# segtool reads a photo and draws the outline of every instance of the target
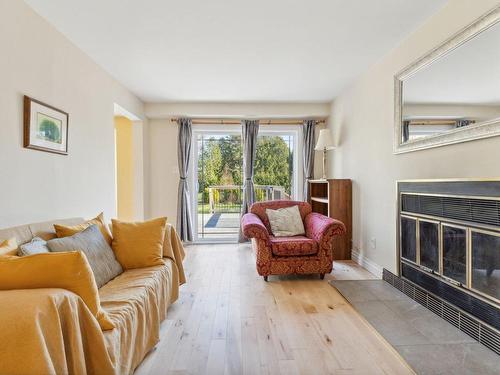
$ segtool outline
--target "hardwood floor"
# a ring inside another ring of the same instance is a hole
[[[254,259],[250,245],[188,245],[185,266],[189,283],[181,287],[181,297],[169,310],[168,319],[162,324],[161,341],[137,369],[136,375],[180,374],[413,374],[413,372],[395,351],[361,318],[338,292],[327,283],[332,279],[365,279],[375,277],[351,261],[335,262],[333,273],[320,280],[317,275],[284,277],[270,276],[267,283],[256,273]]]

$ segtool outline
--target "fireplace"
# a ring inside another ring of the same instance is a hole
[[[500,180],[440,180],[398,181],[398,252],[399,274],[390,276],[388,272],[384,271],[384,278],[422,304],[429,304],[430,298],[441,304],[434,306],[435,312],[449,320],[457,319],[453,324],[460,328],[469,319],[478,330],[471,333],[473,329],[469,327],[469,334],[480,341],[481,329],[494,338],[495,351],[500,352]],[[407,292],[404,288],[409,288],[412,292]]]

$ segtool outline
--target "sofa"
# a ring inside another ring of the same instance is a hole
[[[159,341],[160,324],[166,317],[168,308],[178,297],[179,287],[185,280],[182,262],[184,255],[182,244],[173,227],[167,226],[163,250],[164,265],[127,270],[103,286],[98,291],[102,307],[115,325],[115,329],[103,331],[95,318],[81,298],[71,292],[61,289],[33,289],[0,291],[0,374],[85,374],[114,375],[131,374],[147,354]],[[35,236],[47,240],[55,237],[53,224],[75,225],[82,223],[84,219],[77,218],[26,225],[0,230],[0,241],[16,236],[18,244],[28,243]]]
[[[259,202],[252,205],[248,213],[243,216],[241,221],[242,231],[245,237],[252,239],[252,245],[256,255],[256,264],[257,272],[267,281],[269,275],[302,274],[319,274],[322,280],[325,274],[331,272],[333,267],[333,254],[332,241],[334,237],[345,233],[345,225],[341,222],[318,213],[313,212],[310,204],[306,202],[285,200]],[[276,210],[282,208],[294,206],[298,206],[305,230],[305,236],[281,237],[273,236],[269,220],[266,213],[266,209]]]

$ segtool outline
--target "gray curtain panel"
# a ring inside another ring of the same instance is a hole
[[[303,124],[303,166],[304,174],[303,197],[304,201],[308,201],[310,192],[309,191],[309,185],[308,180],[313,179],[314,163],[315,132],[316,120],[305,120]]]
[[[254,168],[256,153],[257,139],[259,127],[259,120],[242,120],[242,132],[243,154],[243,178],[244,176],[242,198],[241,217],[248,212],[250,207],[255,201],[255,191],[253,182]],[[246,239],[243,234],[240,225],[239,234],[239,242],[244,242]]]
[[[182,118],[178,120],[179,129],[178,134],[178,162],[180,177],[178,189],[178,204],[176,228],[182,241],[193,241],[193,234],[191,218],[191,211],[189,189],[187,181],[187,177],[189,168],[190,156],[192,137],[192,123],[191,119],[186,118]]]
[[[404,143],[408,141],[409,139],[409,129],[410,121],[406,120],[404,122],[403,120],[402,131],[402,143]]]

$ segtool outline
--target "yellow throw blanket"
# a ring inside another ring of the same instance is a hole
[[[160,324],[166,317],[168,306],[178,298],[180,284],[186,282],[182,262],[184,255],[182,244],[173,227],[169,226],[164,249],[165,265],[129,270],[108,283],[99,290],[101,305],[115,325],[115,329],[103,332],[91,312],[77,295],[62,289],[36,289],[0,291],[0,374],[24,375],[67,374],[123,375],[132,373],[147,353],[158,342]]]
[[[170,258],[174,262],[177,267],[179,275],[179,285],[185,284],[186,280],[183,265],[183,261],[185,257],[185,253],[184,248],[179,236],[174,228],[171,224],[167,224],[167,226],[163,250],[163,257]]]

